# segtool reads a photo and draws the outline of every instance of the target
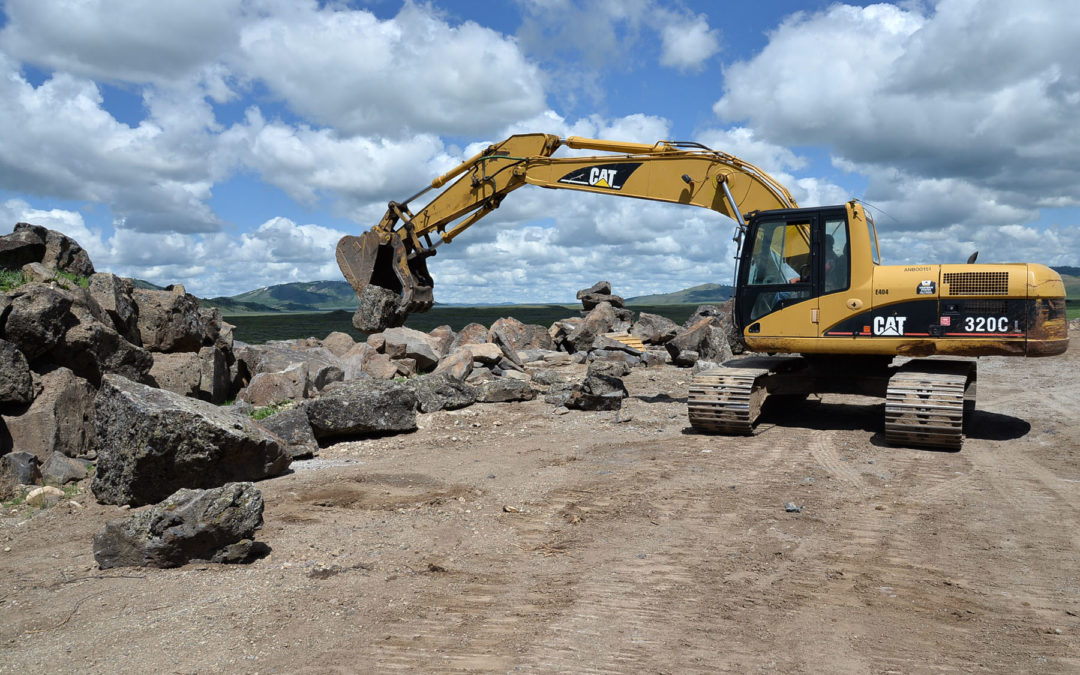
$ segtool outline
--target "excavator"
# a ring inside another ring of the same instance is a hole
[[[362,235],[342,237],[335,251],[340,268],[361,300],[353,324],[367,333],[402,324],[409,313],[427,311],[433,304],[433,283],[426,260],[498,206],[513,190],[528,185],[692,205],[718,212],[734,220],[738,251],[732,321],[745,350],[752,353],[695,376],[688,392],[688,418],[694,429],[725,434],[752,434],[766,398],[787,400],[825,393],[868,395],[885,398],[885,437],[890,444],[960,449],[965,417],[975,406],[977,357],[993,355],[1038,357],[1062,354],[1068,347],[1064,284],[1056,271],[1035,263],[989,264],[948,264],[882,265],[875,222],[857,199],[838,206],[799,208],[787,189],[763,170],[732,155],[696,143],[660,141],[654,145],[542,134],[521,134],[494,144],[430,182],[429,186],[402,202],[390,202],[381,222]],[[414,213],[408,206],[427,192],[444,188]],[[605,154],[553,157],[563,147]]]

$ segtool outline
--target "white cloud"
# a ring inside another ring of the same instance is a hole
[[[1014,210],[1028,210],[1041,204],[1080,204],[1080,165],[1071,159],[1080,154],[1080,132],[1075,123],[1080,103],[1080,63],[1074,57],[1075,36],[1080,34],[1080,15],[1060,3],[1046,0],[1018,4],[1003,1],[942,0],[927,14],[890,5],[859,7],[836,5],[821,13],[793,15],[771,34],[769,44],[755,57],[727,68],[724,95],[713,108],[723,120],[744,122],[769,142],[785,145],[825,145],[835,153],[841,166],[872,176],[867,198],[920,200],[924,195],[899,189],[887,176],[890,169],[921,179],[970,184],[971,190],[960,191],[957,201],[973,212],[981,207],[960,201],[965,192],[993,198]],[[932,228],[948,221],[935,216],[924,224]]]
[[[709,28],[707,20],[704,16],[696,16],[691,21],[670,23],[661,29],[661,50],[660,63],[665,66],[687,71],[700,70],[706,61],[721,49],[718,31]]]
[[[469,21],[453,27],[427,6],[408,4],[391,20],[381,21],[368,11],[343,9],[332,3],[320,8],[312,1],[286,14],[274,14],[244,26],[235,65],[247,77],[259,80],[300,115],[348,134],[426,132],[457,134],[485,133],[496,127],[544,110],[544,88],[539,69],[524,58],[514,41]]]
[[[204,66],[235,45],[243,13],[244,0],[215,0],[211,2],[192,2],[188,0],[83,0],[79,2],[44,2],[40,0],[8,0],[3,6],[9,22],[0,32],[0,49],[25,62],[85,77],[138,83],[186,80],[198,75]]]

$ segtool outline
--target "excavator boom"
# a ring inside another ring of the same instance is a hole
[[[661,141],[652,145],[570,137],[565,139],[546,134],[515,135],[488,148],[433,180],[428,187],[403,202],[391,202],[379,224],[361,235],[342,237],[335,252],[342,272],[360,298],[360,306],[353,323],[365,332],[376,332],[393,325],[401,325],[409,313],[431,309],[433,281],[425,263],[439,245],[449,242],[496,208],[509,193],[524,185],[599,193],[710,208],[743,224],[743,212],[798,207],[788,190],[761,169],[734,156],[693,143]],[[554,152],[564,146],[570,149],[600,151],[608,155],[553,157]],[[442,188],[441,192],[413,214],[408,205],[431,190]]]

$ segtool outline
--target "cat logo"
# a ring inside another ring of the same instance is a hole
[[[615,163],[591,166],[576,169],[559,179],[557,183],[615,190],[621,190],[625,182],[636,169],[642,165],[639,163]]]
[[[904,326],[907,317],[897,316],[899,317],[890,317],[878,316],[873,318],[873,335],[878,336],[900,336],[904,335]]]

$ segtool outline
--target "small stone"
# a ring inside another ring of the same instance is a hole
[[[787,502],[785,505],[785,512],[801,513],[803,507],[799,506],[792,502]]]
[[[26,503],[32,506],[42,507],[56,503],[64,494],[62,490],[52,486],[44,486],[32,490],[26,497]]]

